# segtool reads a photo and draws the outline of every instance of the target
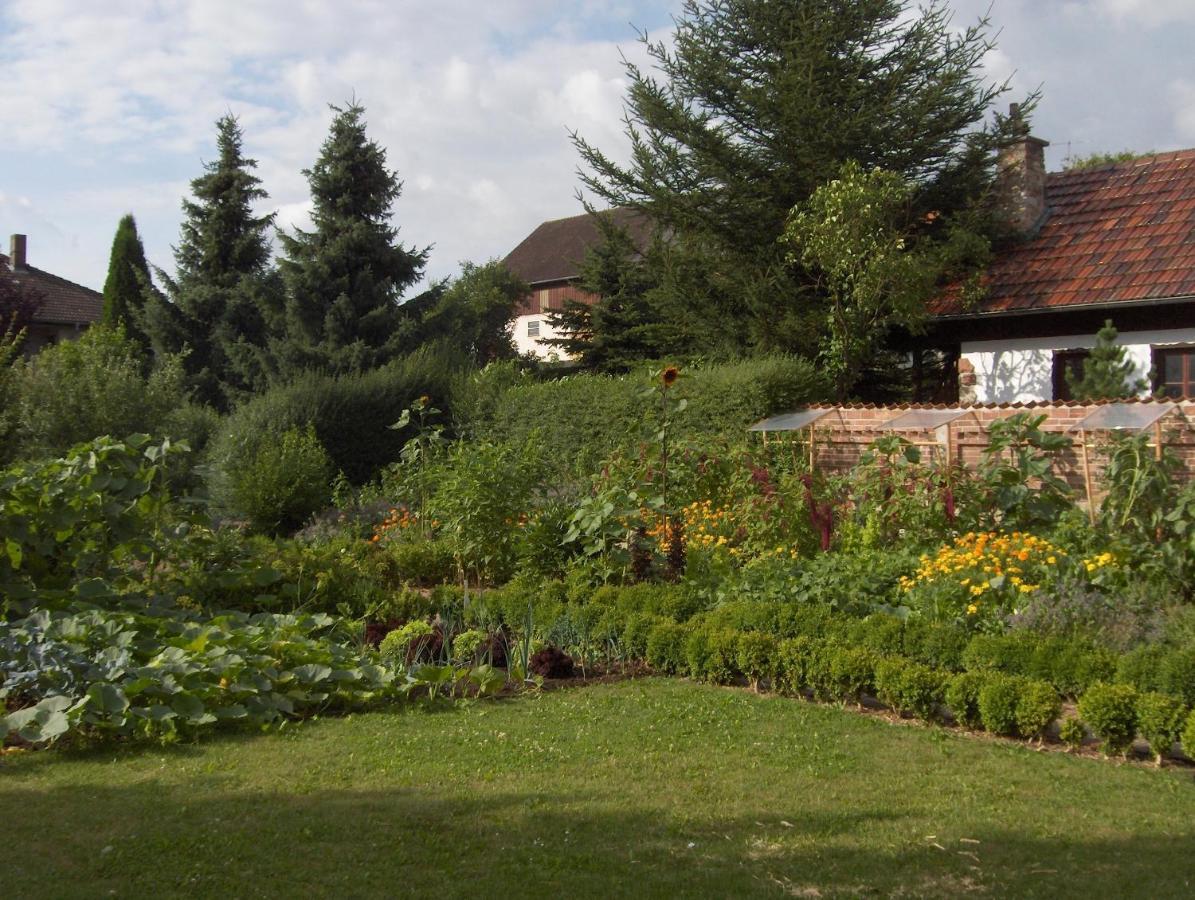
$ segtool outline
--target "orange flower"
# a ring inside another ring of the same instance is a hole
[[[676,382],[679,377],[679,368],[675,366],[668,366],[661,372],[661,379],[665,388],[669,388]]]

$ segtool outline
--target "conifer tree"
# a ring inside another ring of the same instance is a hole
[[[159,272],[166,291],[147,302],[146,322],[157,353],[186,352],[185,364],[198,399],[224,409],[240,396],[265,386],[271,368],[267,354],[269,322],[281,314],[281,287],[271,263],[270,231],[274,215],[256,215],[253,208],[268,196],[253,173],[257,161],[243,156],[243,134],[234,116],[227,115],[216,121],[218,157],[204,166],[206,173],[191,182],[192,199],[184,199],[179,243],[174,249],[177,271],[174,279]]]
[[[627,62],[626,118],[631,161],[624,165],[579,135],[573,137],[583,162],[582,187],[611,206],[629,207],[651,215],[672,240],[654,264],[661,287],[652,294],[657,317],[693,340],[723,342],[737,335],[742,349],[786,349],[815,354],[823,336],[826,297],[801,265],[787,266],[779,239],[790,210],[835,176],[845,161],[892,172],[917,186],[910,208],[914,215],[935,212],[943,223],[982,204],[995,176],[995,149],[1012,134],[1009,119],[988,115],[1005,86],[985,83],[981,63],[992,46],[987,19],[957,30],[944,4],[934,0],[917,9],[911,0],[684,0],[671,43],[642,37],[653,69]]]
[[[1074,400],[1085,401],[1133,397],[1148,390],[1148,380],[1134,377],[1135,365],[1127,356],[1124,346],[1115,343],[1118,333],[1111,320],[1106,320],[1104,327],[1098,331],[1096,345],[1083,360],[1081,377],[1076,377],[1069,368],[1063,373]]]
[[[149,351],[150,342],[143,328],[143,313],[145,292],[153,288],[142,242],[139,236],[134,218],[131,212],[120,219],[113,241],[107,277],[103,289],[102,323],[113,328],[123,327],[127,336],[141,346],[143,351]]]
[[[364,371],[396,357],[402,348],[406,315],[399,302],[402,292],[420,279],[429,250],[409,248],[397,243],[398,230],[391,224],[393,203],[400,197],[402,184],[387,166],[385,149],[367,137],[363,107],[354,101],[345,108],[332,107],[336,113],[315,165],[305,172],[311,189],[313,230],[279,234],[285,255],[279,262],[287,293],[284,335],[274,343],[274,352],[281,373],[286,377],[311,368],[336,373]]]
[[[568,300],[563,310],[549,314],[549,322],[564,336],[543,341],[547,345],[559,348],[584,367],[605,371],[624,371],[636,361],[657,356],[662,352],[663,327],[653,314],[648,296],[656,283],[630,233],[615,224],[609,216],[596,213],[595,218],[601,241],[587,251],[580,268],[579,287],[598,298],[594,304]]]

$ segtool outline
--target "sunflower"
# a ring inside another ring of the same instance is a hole
[[[668,366],[661,372],[661,379],[665,388],[669,388],[676,382],[679,377],[679,368],[675,366]]]

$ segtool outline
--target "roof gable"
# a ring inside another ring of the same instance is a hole
[[[31,266],[27,266],[19,270],[11,271],[12,277],[20,284],[28,286],[42,295],[43,300],[33,319],[33,323],[45,323],[78,325],[91,324],[100,320],[102,313],[102,294],[89,288]],[[9,261],[8,255],[0,253],[0,257],[7,265]]]
[[[1194,149],[1149,156],[1113,165],[1048,174],[1046,192],[1049,214],[1036,236],[1002,251],[986,274],[987,295],[973,306],[964,308],[956,298],[944,297],[930,306],[932,316],[980,315],[1195,297],[1195,153]]]
[[[594,214],[586,213],[577,216],[544,222],[517,246],[504,260],[506,266],[517,276],[529,284],[575,279],[579,276],[581,264],[588,249],[600,242],[601,236]],[[650,237],[651,223],[643,214],[631,209],[617,208],[595,214],[608,217],[618,226],[627,229],[638,245],[645,247]]]

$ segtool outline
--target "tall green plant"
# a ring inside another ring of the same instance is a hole
[[[1024,530],[1052,526],[1072,503],[1072,492],[1068,484],[1054,473],[1055,455],[1071,447],[1072,441],[1066,435],[1041,429],[1048,416],[1021,412],[992,423],[989,429],[989,440],[979,467],[979,474],[988,495],[988,509],[994,526]]]

